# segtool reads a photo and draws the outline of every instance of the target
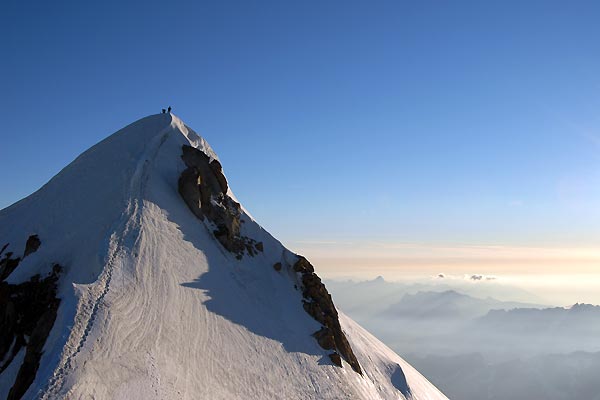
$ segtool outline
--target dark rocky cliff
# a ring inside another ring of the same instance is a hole
[[[25,350],[24,359],[18,370],[17,375],[8,395],[8,400],[20,399],[25,393],[35,378],[39,365],[45,343],[55,321],[60,301],[57,297],[57,285],[62,268],[59,264],[54,264],[51,271],[47,276],[42,278],[39,274],[32,276],[29,280],[19,284],[10,284],[5,281],[19,265],[23,259],[39,249],[41,242],[37,235],[31,235],[27,241],[23,256],[14,258],[12,252],[7,252],[0,261],[0,360],[5,360],[0,366],[0,373],[11,365],[20,351]],[[0,256],[10,245],[6,244],[0,252]]]

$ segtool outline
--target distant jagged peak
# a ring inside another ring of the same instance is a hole
[[[600,306],[586,303],[576,303],[571,306],[566,308],[574,312],[596,311],[600,310]]]

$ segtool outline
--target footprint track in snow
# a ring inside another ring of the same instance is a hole
[[[83,348],[92,330],[99,311],[103,304],[104,300],[110,289],[110,285],[116,260],[121,259],[127,254],[126,249],[127,245],[134,245],[139,235],[139,229],[141,216],[140,204],[143,200],[143,196],[149,177],[149,161],[154,159],[162,146],[166,141],[171,130],[171,124],[159,133],[151,143],[148,151],[144,152],[138,162],[130,184],[130,199],[126,210],[116,224],[116,228],[111,235],[107,247],[108,256],[104,269],[96,282],[88,287],[87,295],[88,299],[80,301],[76,315],[81,319],[74,322],[72,330],[65,346],[66,349],[76,347],[67,356],[63,355],[63,360],[56,369],[45,388],[38,393],[39,397],[43,399],[51,399],[59,397],[63,389],[65,377],[72,368],[73,361]],[[82,315],[88,315],[86,322],[81,321]],[[93,292],[101,288],[100,292],[96,298]],[[74,341],[78,344],[75,346],[68,343]],[[81,324],[86,327],[77,329]],[[90,297],[95,297],[93,301]],[[74,339],[79,336],[78,340]]]

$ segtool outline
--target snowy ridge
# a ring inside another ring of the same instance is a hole
[[[344,362],[343,368],[335,367],[311,335],[320,327],[303,309],[298,277],[290,268],[276,272],[272,265],[283,260],[291,264],[296,257],[243,211],[242,234],[264,244],[264,252],[238,260],[215,239],[210,222],[197,219],[182,201],[177,189],[178,178],[186,166],[181,159],[182,145],[191,145],[214,159],[218,159],[208,143],[176,117],[161,113],[133,123],[86,151],[37,192],[0,212],[0,246],[9,241],[9,249],[21,247],[29,235],[37,233],[42,243],[40,250],[23,260],[7,281],[19,284],[37,273],[45,274],[56,261],[66,268],[59,282],[58,295],[62,300],[55,323],[46,342],[37,374],[24,398],[171,399],[446,399],[437,389],[389,349],[341,313],[340,322],[365,373],[361,377]],[[14,377],[13,367],[0,374],[0,396],[5,397]]]

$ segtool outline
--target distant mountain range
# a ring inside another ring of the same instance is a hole
[[[475,282],[459,287],[448,288],[446,282],[414,285],[385,281],[382,277],[364,282],[334,282],[328,284],[340,308],[346,310],[413,365],[451,398],[463,400],[539,400],[600,400],[600,381],[597,377],[600,364],[600,305],[576,304],[570,307],[549,307],[522,300],[527,294],[515,288],[516,301],[510,301],[505,295],[500,301],[489,294],[509,294],[514,289],[507,287],[502,289],[494,282]]]
[[[437,279],[418,283],[390,282],[380,276],[374,279],[366,281],[336,280],[325,280],[327,286],[335,296],[337,304],[359,322],[371,319],[375,316],[392,310],[388,310],[392,305],[410,300],[403,298],[407,295],[415,295],[420,292],[431,292],[430,299],[424,298],[423,300],[435,303],[435,293],[453,291],[458,294],[470,296],[474,301],[467,300],[464,306],[491,310],[495,307],[509,310],[513,306],[537,307],[544,302],[531,293],[516,287],[501,284],[494,281],[484,281],[476,282],[468,280]],[[480,306],[470,305],[480,299]],[[484,305],[481,301],[486,302],[490,306]],[[480,311],[475,314],[480,316]]]
[[[422,357],[413,354],[405,355],[406,359],[436,385],[444,390],[450,399],[471,400],[539,400],[600,400],[600,381],[597,374],[600,369],[600,353],[575,352],[567,354],[547,354],[526,358],[514,358],[500,362],[491,362],[478,353],[450,356],[431,355]]]
[[[463,338],[473,340],[485,338],[486,347],[500,349],[507,348],[512,352],[518,352],[526,354],[565,353],[580,351],[600,351],[600,306],[585,304],[576,304],[568,308],[559,307],[539,309],[531,308],[520,308],[509,310],[494,310],[466,325],[460,332]]]
[[[526,303],[500,301],[490,297],[483,299],[477,298],[451,290],[447,290],[442,292],[420,291],[415,294],[406,294],[400,301],[389,306],[382,314],[386,317],[409,319],[461,319],[468,318],[470,319],[482,316],[493,310],[508,310],[521,307],[538,307],[534,305]]]
[[[580,332],[591,331],[596,333],[594,321],[600,323],[600,306],[579,303],[570,307],[537,308],[494,309],[478,320],[476,324],[480,327],[500,331],[510,331],[521,334],[530,333],[538,334],[544,332],[572,331],[576,330]]]

